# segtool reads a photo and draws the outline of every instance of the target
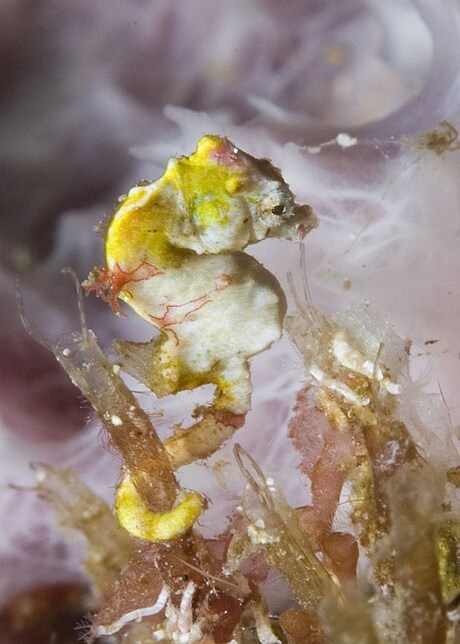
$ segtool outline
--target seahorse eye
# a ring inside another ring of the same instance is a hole
[[[271,209],[271,212],[275,215],[279,216],[283,214],[286,210],[286,206],[282,204],[278,204]]]

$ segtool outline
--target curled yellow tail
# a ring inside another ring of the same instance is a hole
[[[204,502],[202,496],[195,492],[183,492],[178,495],[175,505],[169,512],[153,512],[147,508],[136,489],[130,476],[127,472],[117,489],[115,500],[115,509],[121,526],[134,537],[149,541],[167,541],[183,534],[191,528],[204,508]]]

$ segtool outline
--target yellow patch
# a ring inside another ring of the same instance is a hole
[[[115,501],[115,508],[118,519],[122,527],[134,537],[147,541],[168,541],[187,532],[193,525],[204,508],[203,498],[197,492],[186,492],[179,494],[175,506],[171,511],[163,513],[154,513],[146,507],[136,489],[129,474],[127,473],[117,489]]]
[[[169,221],[185,208],[195,225],[203,232],[208,228],[218,226],[224,229],[229,223],[232,200],[237,192],[244,187],[245,178],[243,170],[216,162],[212,155],[222,147],[222,139],[215,136],[205,136],[200,141],[195,152],[189,157],[181,157],[170,161],[165,172],[157,181],[144,185],[133,186],[121,203],[109,227],[106,243],[106,258],[108,266],[113,269],[116,263],[124,267],[132,267],[146,257],[161,268],[177,263],[178,249],[172,248],[165,233]]]
[[[204,227],[208,225],[217,224],[224,226],[228,223],[228,213],[231,207],[229,196],[233,195],[243,186],[244,178],[242,171],[216,162],[212,157],[212,152],[217,152],[222,145],[222,141],[219,137],[205,136],[200,141],[195,152],[189,157],[181,157],[174,163],[170,163],[162,178],[166,182],[171,182],[177,191],[183,195],[186,204],[190,206],[198,225]]]
[[[228,212],[230,204],[223,199],[219,199],[212,195],[205,195],[205,196],[195,198],[193,204],[193,217],[198,226],[203,229],[214,224],[225,226],[229,221]]]
[[[216,135],[204,135],[198,142],[196,151],[190,156],[190,160],[197,161],[199,162],[203,157],[207,157],[213,152],[217,151],[222,144],[222,138]]]
[[[243,184],[242,178],[240,176],[236,176],[236,172],[235,175],[228,178],[225,182],[225,188],[228,193],[232,195],[236,193],[242,188]]]
[[[233,405],[238,402],[238,398],[233,394],[234,382],[228,380],[221,377],[216,377],[215,382],[217,388],[221,393],[215,404],[216,409],[227,409]]]

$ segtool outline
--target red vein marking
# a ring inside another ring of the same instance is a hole
[[[181,304],[175,304],[167,305],[163,316],[159,317],[149,314],[149,317],[158,328],[164,331],[171,331],[175,339],[177,345],[180,343],[176,332],[171,327],[184,322],[192,313],[200,309],[212,300],[208,293],[202,296]],[[199,302],[199,304],[190,308],[184,312],[175,313],[174,309],[178,309],[192,305],[197,302]]]
[[[124,271],[117,262],[113,271],[106,266],[93,269],[88,278],[83,284],[83,286],[87,294],[94,291],[96,296],[108,302],[114,312],[119,316],[126,317],[118,304],[117,299],[120,292],[129,282],[139,282],[164,273],[154,265],[144,260],[132,271]]]
[[[149,317],[158,328],[166,332],[170,332],[174,337],[177,345],[179,344],[179,339],[177,334],[172,327],[178,324],[185,322],[191,314],[199,310],[212,301],[211,293],[215,291],[220,291],[228,287],[231,282],[231,276],[224,274],[220,274],[215,281],[215,288],[208,293],[181,304],[170,304],[166,306],[165,313],[161,316],[156,316],[149,314]],[[178,312],[176,310],[196,304],[198,305]]]

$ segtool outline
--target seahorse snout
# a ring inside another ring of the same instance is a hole
[[[271,237],[275,237],[292,241],[302,241],[306,234],[318,225],[318,220],[310,205],[295,205],[292,211],[294,213],[288,218],[283,220],[280,225],[272,228],[267,236]]]

